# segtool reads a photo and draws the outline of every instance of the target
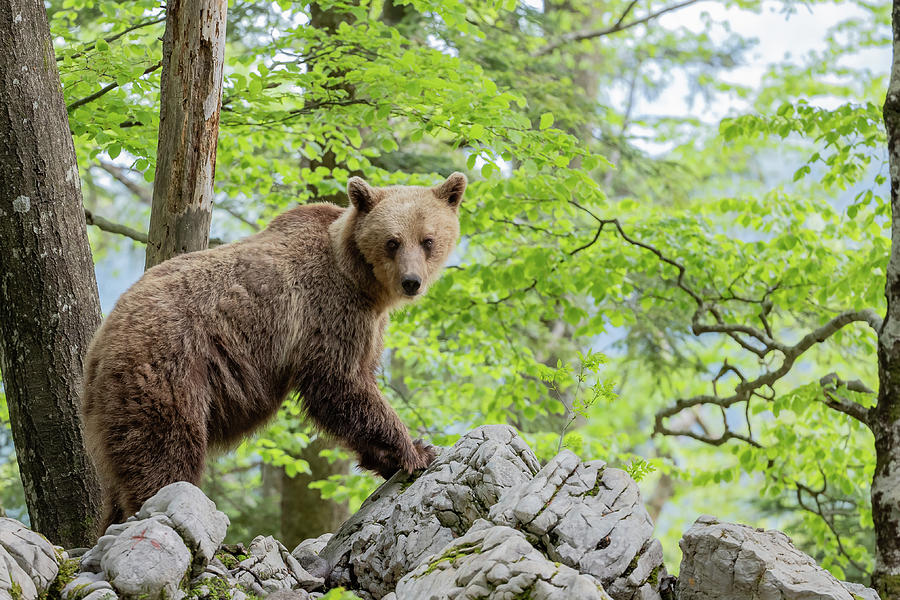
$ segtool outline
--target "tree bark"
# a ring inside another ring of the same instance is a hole
[[[883,111],[888,143],[892,217],[892,247],[887,269],[886,291],[887,309],[878,340],[879,391],[877,404],[871,414],[870,423],[875,439],[876,465],[871,491],[872,507],[876,538],[876,561],[872,584],[884,600],[900,600],[900,0],[894,0],[892,9],[893,35],[893,58],[890,80]]]
[[[349,464],[345,461],[330,463],[318,455],[322,449],[338,449],[339,445],[321,438],[315,438],[298,457],[308,461],[312,475],[300,474],[291,479],[282,469],[281,494],[281,531],[283,542],[290,548],[307,538],[316,537],[323,533],[335,531],[340,524],[350,516],[346,505],[329,499],[323,499],[317,490],[307,487],[314,481],[327,479],[331,475],[349,472]],[[323,8],[314,2],[310,4],[310,25],[334,35],[341,22],[349,22],[350,15],[335,8]],[[320,159],[311,161],[302,160],[300,164],[314,170],[321,165],[331,170],[339,166],[334,153],[328,149]],[[316,202],[329,202],[346,206],[348,201],[346,195],[342,192],[326,195],[319,194],[315,186],[309,186]],[[351,97],[355,92],[348,83],[337,86]],[[308,70],[313,70],[314,64],[311,60],[307,65]]]
[[[41,0],[0,0],[0,225],[0,361],[19,466],[32,527],[53,542],[68,547],[89,545],[93,540],[99,504],[99,485],[85,452],[79,415],[83,355],[100,320],[99,300],[83,210],[79,174],[45,9]]]
[[[164,34],[159,138],[151,215],[145,267],[149,268],[177,254],[205,249],[207,245],[212,211],[217,139],[222,96],[227,0],[169,0],[166,11],[166,29]]]
[[[318,436],[307,447],[302,456],[310,465],[311,474],[301,473],[292,478],[288,477],[282,469],[281,496],[281,529],[282,541],[290,550],[305,539],[313,538],[328,532],[334,532],[350,515],[347,505],[330,499],[323,499],[318,491],[309,487],[311,482],[326,478],[329,474],[346,473],[350,470],[348,461],[341,460],[331,463],[318,455],[321,450],[334,448],[335,444],[329,442]]]

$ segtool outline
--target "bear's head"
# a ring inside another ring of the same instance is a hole
[[[466,176],[456,171],[441,184],[433,187],[397,186],[377,188],[371,186],[359,177],[352,177],[348,183],[348,195],[356,215],[354,233],[355,242],[379,283],[394,300],[412,299],[421,294],[437,279],[459,236],[458,210],[467,184]]]

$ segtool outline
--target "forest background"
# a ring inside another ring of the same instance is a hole
[[[540,2],[427,0],[299,3],[229,1],[211,244],[248,236],[289,206],[322,199],[344,204],[346,179],[357,173],[373,184],[432,184],[456,169],[468,172],[471,182],[461,211],[462,241],[442,280],[418,303],[394,316],[388,335],[380,386],[415,435],[446,446],[468,429],[486,423],[508,423],[519,429],[544,461],[565,446],[585,459],[603,459],[639,478],[671,571],[678,569],[678,538],[700,513],[784,531],[838,577],[868,583],[876,562],[871,488],[875,466],[874,435],[860,415],[875,405],[879,383],[876,334],[886,309],[884,295],[891,222],[887,148],[881,108],[890,72],[891,6],[884,2],[633,0]],[[103,312],[141,275],[156,165],[164,10],[153,1],[54,0],[45,2],[77,156]],[[333,529],[380,483],[307,428],[297,402],[289,402],[268,428],[210,465],[203,488],[230,517],[229,542],[271,533],[288,545]],[[8,515],[28,521],[5,398],[0,392],[0,505]]]

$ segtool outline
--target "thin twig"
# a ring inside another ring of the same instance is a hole
[[[669,12],[694,4],[701,0],[684,0],[684,1],[664,8],[649,14],[643,17],[623,24],[624,19],[634,6],[635,2],[631,3],[617,21],[611,26],[596,30],[566,35],[556,42],[547,45],[533,53],[533,57],[540,57],[551,53],[562,46],[575,42],[604,36],[628,29],[647,22]]]
[[[133,31],[138,29],[160,23],[165,21],[165,15],[159,18],[139,23],[117,34],[104,38],[104,41],[108,42],[112,42]],[[73,59],[81,56],[96,47],[96,41],[88,44],[84,49],[69,56],[61,55],[56,57],[57,62],[67,59]]]

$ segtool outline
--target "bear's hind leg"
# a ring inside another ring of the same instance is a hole
[[[163,487],[173,482],[186,481],[199,486],[204,469],[207,450],[207,424],[204,406],[198,399],[178,395],[177,385],[169,390],[176,392],[175,397],[161,392],[151,398],[141,397],[139,405],[147,408],[126,422],[120,422],[110,430],[106,448],[106,462],[112,470],[112,480],[106,488],[111,502],[119,511],[110,515],[121,521],[138,511],[143,503]]]
[[[101,527],[99,531],[100,536],[104,535],[109,526],[122,522],[126,519],[124,513],[118,503],[117,496],[109,492],[105,492],[103,503],[101,522]]]
[[[178,481],[186,481],[199,487],[205,467],[206,449],[205,431],[203,439],[195,439],[186,431],[184,435],[176,437],[170,436],[167,444],[162,452],[146,453],[127,467],[127,474],[120,479],[121,485],[117,494],[117,503],[121,508],[124,518],[131,516],[139,510],[144,502],[165,486]]]

